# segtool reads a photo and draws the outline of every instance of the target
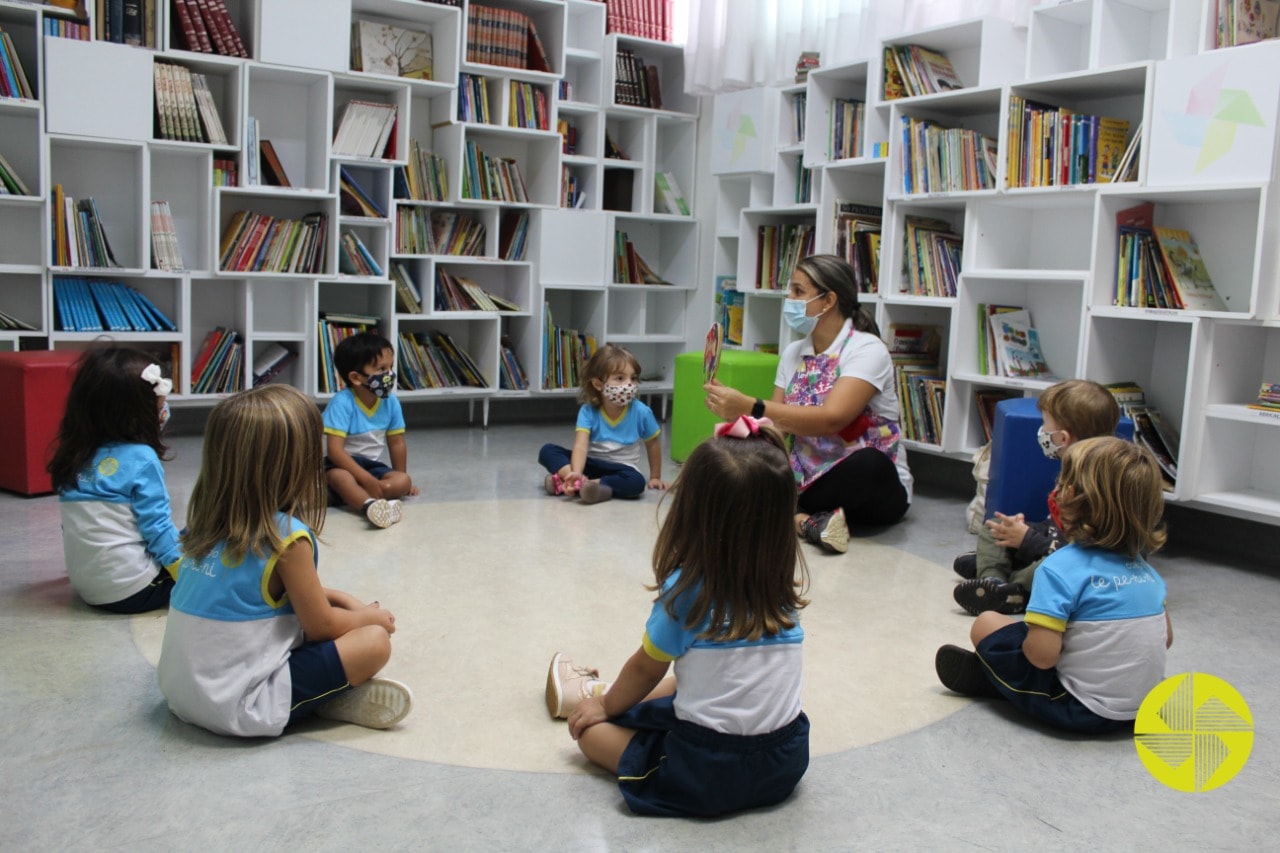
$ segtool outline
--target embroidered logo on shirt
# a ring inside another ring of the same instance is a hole
[[[102,476],[110,476],[117,472],[119,468],[119,463],[116,458],[108,456],[101,460],[97,467],[98,473]]]

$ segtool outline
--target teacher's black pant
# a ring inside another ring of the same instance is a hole
[[[906,492],[900,481],[894,462],[876,448],[866,447],[851,454],[812,483],[799,496],[799,510],[809,514],[844,508],[847,523],[851,525],[882,525],[893,524],[901,519],[909,506]]]

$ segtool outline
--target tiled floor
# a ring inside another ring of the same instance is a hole
[[[1219,790],[1191,795],[1168,790],[1146,774],[1129,736],[1089,739],[1058,735],[1016,719],[1002,706],[952,697],[935,682],[931,654],[939,641],[963,642],[969,620],[950,602],[951,557],[972,546],[962,518],[966,496],[922,488],[906,522],[863,541],[842,558],[805,550],[813,577],[813,604],[806,615],[806,706],[813,721],[815,758],[795,797],[776,809],[713,821],[642,819],[628,814],[612,781],[586,767],[559,723],[548,721],[541,700],[546,661],[557,648],[614,671],[638,642],[649,603],[644,589],[658,501],[586,507],[542,495],[534,454],[542,442],[565,440],[566,426],[549,425],[411,429],[409,470],[425,487],[399,527],[373,532],[347,514],[331,514],[319,563],[326,582],[394,607],[400,627],[388,672],[414,685],[418,706],[401,728],[385,733],[320,722],[272,741],[230,741],[187,726],[167,713],[152,670],[164,617],[119,617],[93,612],[73,598],[63,572],[56,499],[0,496],[0,528],[8,545],[0,556],[0,747],[0,850],[91,849],[645,849],[1021,849],[1052,845],[1121,849],[1268,849],[1280,809],[1280,665],[1276,637],[1280,576],[1171,551],[1153,560],[1168,582],[1176,635],[1168,672],[1208,672],[1230,681],[1250,702],[1256,729],[1252,755],[1241,774]],[[181,517],[198,462],[200,439],[175,436],[168,483]]]

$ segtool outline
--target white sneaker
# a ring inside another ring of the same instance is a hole
[[[385,529],[400,519],[400,513],[398,508],[393,512],[389,502],[384,499],[376,499],[365,505],[364,513],[368,521],[376,527]]]
[[[609,683],[599,680],[599,671],[593,668],[575,666],[572,660],[557,652],[553,657],[549,669],[546,688],[546,702],[548,711],[553,718],[567,718],[572,711],[584,698],[603,695],[609,687]]]
[[[326,703],[316,710],[315,715],[327,719],[339,720],[374,729],[386,729],[395,725],[408,715],[412,707],[412,694],[407,685],[391,679],[375,677]]]
[[[399,523],[402,519],[402,502],[397,499],[386,501],[391,515],[391,524]]]

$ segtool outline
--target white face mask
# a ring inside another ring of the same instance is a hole
[[[1042,424],[1038,429],[1037,434],[1037,440],[1045,456],[1051,459],[1056,459],[1064,448],[1064,445],[1055,444],[1052,439],[1052,435],[1062,430],[1051,432],[1046,430]]]
[[[626,407],[635,397],[639,386],[638,382],[633,381],[622,383],[606,383],[600,391],[605,400],[620,408]]]

